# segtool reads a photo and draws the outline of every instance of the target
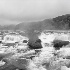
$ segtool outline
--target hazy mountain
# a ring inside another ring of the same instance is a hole
[[[66,15],[59,16],[55,18],[51,19],[46,19],[42,21],[30,22],[26,22],[20,23],[16,25],[10,25],[4,26],[0,26],[0,29],[6,29],[7,30],[11,29],[16,30],[29,30],[29,31],[33,30],[37,30],[42,31],[44,29],[50,30],[53,29],[60,29],[58,30],[62,29],[65,30],[63,29],[67,30],[70,29],[70,14],[66,14]]]
[[[34,31],[32,30],[37,30],[41,31],[45,29],[49,30],[53,29],[62,30],[60,29],[65,30],[69,30],[70,28],[70,14],[66,14],[66,15],[59,16],[55,18],[51,19],[46,19],[42,21],[32,22],[31,22],[27,23],[29,22],[25,23],[24,22],[17,25],[16,25],[15,29],[17,30],[17,29],[21,30],[25,29],[26,30],[32,31],[30,30]]]
[[[3,25],[5,26],[0,26],[0,30],[14,30],[16,26],[17,25]]]
[[[37,35],[39,34],[35,32],[37,31],[48,30],[69,30],[70,28],[70,14],[66,14],[66,15],[59,16],[55,18],[51,19],[46,19],[41,21],[33,22],[26,22],[20,23],[16,25],[2,26],[4,27],[0,26],[0,29],[4,30],[2,29],[7,30],[26,30],[26,32],[30,38],[30,39],[34,39],[35,40],[36,39],[36,35]]]

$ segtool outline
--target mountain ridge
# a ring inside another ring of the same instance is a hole
[[[50,30],[54,29],[52,30],[69,30],[70,28],[70,14],[66,14],[66,15],[59,16],[51,19],[46,19],[39,21],[37,21],[33,22],[35,21],[31,22],[23,22],[16,25],[8,25],[4,26],[6,25],[2,26],[0,24],[0,31],[1,29],[4,30],[2,29],[7,30],[12,30],[10,29],[15,30],[28,30],[35,29],[40,30],[40,31],[44,29]],[[63,27],[62,28],[62,26],[63,26]]]
[[[43,21],[29,22],[23,22],[16,25],[2,26],[0,26],[0,30],[20,30],[24,31],[25,30],[28,35],[30,39],[35,39],[36,37],[39,33],[34,32],[37,31],[42,32],[44,30],[70,30],[70,14],[66,14],[66,15],[59,16],[55,18],[42,20]]]

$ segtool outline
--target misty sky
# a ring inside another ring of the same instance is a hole
[[[1,25],[10,24],[16,24],[24,21],[28,21],[41,20],[46,18],[49,19],[47,18],[52,18],[57,16],[66,14],[70,14],[70,0],[0,0],[0,23]]]

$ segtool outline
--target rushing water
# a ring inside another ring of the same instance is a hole
[[[38,49],[31,49],[30,50],[29,45],[27,45],[25,46],[24,44],[20,45],[16,45],[16,48],[15,46],[13,47],[14,46],[4,47],[4,45],[1,49],[0,47],[0,50],[3,49],[1,53],[0,52],[1,61],[2,59],[1,64],[2,62],[3,60],[3,64],[0,66],[0,69],[4,69],[6,70],[9,66],[9,70],[20,69],[25,70],[23,69],[30,70],[64,70],[63,67],[63,66],[67,66],[64,68],[68,70],[69,68],[67,67],[70,67],[69,65],[70,63],[70,53],[69,55],[70,51],[70,33],[68,32],[64,32],[50,31],[52,32],[48,31],[50,32],[46,31],[48,32],[42,32],[42,33],[38,35],[38,37],[41,41],[41,46],[42,44],[42,48]],[[60,47],[59,49],[56,50],[54,44],[56,44],[56,47]],[[38,41],[34,43],[36,44],[38,42],[39,42],[38,44],[40,43],[40,41]],[[5,62],[7,63],[4,64],[4,62]],[[37,46],[39,45],[36,45],[36,47]],[[63,46],[61,47],[59,46]],[[37,50],[37,54],[36,52]]]

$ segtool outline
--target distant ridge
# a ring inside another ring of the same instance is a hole
[[[59,16],[55,18],[42,20],[41,21],[33,22],[26,22],[20,23],[16,25],[12,25],[2,26],[0,24],[0,30],[3,30],[1,29],[6,30],[29,30],[34,29],[32,30],[36,29],[34,30],[40,30],[41,31],[45,29],[49,30],[53,30],[51,29],[56,30],[69,30],[70,28],[70,14],[66,14],[66,15]]]
[[[28,35],[30,38],[30,39],[34,39],[35,40],[37,35],[40,34],[35,32],[35,31],[42,32],[40,31],[47,30],[70,30],[70,14],[66,14],[66,15],[59,16],[55,18],[50,19],[46,19],[42,21],[32,22],[26,22],[20,23],[16,25],[2,26],[0,26],[0,30],[20,30],[24,31],[25,30]]]

